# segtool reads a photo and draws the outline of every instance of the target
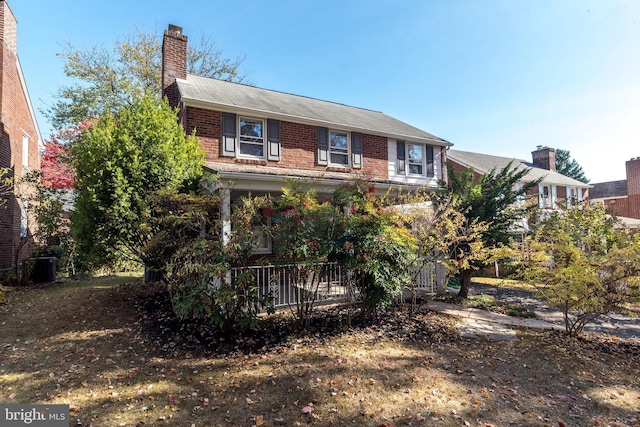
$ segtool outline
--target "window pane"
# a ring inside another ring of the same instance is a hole
[[[409,173],[412,174],[418,174],[422,175],[422,165],[409,164]]]
[[[340,133],[331,131],[330,134],[330,145],[332,150],[336,148],[336,151],[347,151],[348,147],[347,133]]]
[[[241,141],[240,146],[240,152],[242,155],[246,155],[260,157],[264,157],[264,147],[262,143],[258,144],[251,143],[249,142],[245,142]]]
[[[348,165],[348,155],[344,154],[331,153],[330,158],[330,162],[334,164],[337,164]]]
[[[408,146],[409,150],[409,161],[412,163],[418,163],[422,164],[423,156],[423,147],[420,145],[410,145]]]
[[[262,139],[263,135],[263,125],[262,121],[242,118],[240,120],[240,132],[241,136],[254,137],[258,139]]]

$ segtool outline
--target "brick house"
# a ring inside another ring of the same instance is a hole
[[[180,27],[170,25],[163,35],[163,92],[173,106],[179,106],[179,116],[187,134],[194,130],[206,152],[206,167],[220,175],[223,181],[232,181],[230,195],[231,201],[250,190],[254,194],[279,191],[285,184],[285,178],[299,178],[313,180],[318,193],[330,193],[337,185],[359,177],[364,177],[374,183],[378,192],[382,193],[390,187],[397,188],[438,187],[439,180],[446,179],[446,150],[451,144],[444,140],[380,112],[321,100],[193,75],[186,73],[187,38]]]
[[[0,0],[0,36],[2,48],[1,53],[0,68],[0,167],[10,168],[14,181],[30,170],[39,169],[39,150],[41,139],[17,53],[17,21],[6,1]],[[18,262],[30,256],[33,248],[31,223],[28,219],[26,207],[15,193],[6,198],[6,203],[0,210],[0,269],[13,267],[15,263],[15,255],[19,249]]]
[[[593,188],[590,192],[590,201],[597,203],[602,203],[613,213],[617,216],[624,218],[640,219],[640,157],[630,159],[626,163],[626,179],[622,180],[597,183],[593,184]]]
[[[473,168],[477,176],[487,173],[494,169],[499,170],[505,167],[511,162],[514,169],[531,168],[530,172],[525,177],[527,183],[542,178],[537,188],[530,190],[529,195],[537,197],[537,202],[540,208],[550,210],[554,209],[560,204],[571,206],[573,204],[581,202],[586,199],[592,186],[566,176],[556,172],[555,152],[553,148],[539,146],[532,154],[532,162],[513,158],[496,156],[450,149],[447,154],[449,167],[459,171],[469,167]]]
[[[233,202],[243,195],[278,194],[291,178],[311,181],[320,198],[330,195],[337,186],[362,177],[372,183],[380,195],[389,189],[438,188],[440,180],[446,179],[446,150],[452,144],[429,133],[380,112],[302,96],[187,74],[186,69],[187,38],[180,27],[170,25],[164,33],[162,52],[162,88],[171,105],[178,108],[180,121],[188,134],[194,130],[206,153],[206,167],[220,176],[223,188],[222,218],[229,218]],[[264,247],[257,249],[257,253],[268,254],[272,250],[265,238]],[[227,235],[232,228],[229,220],[224,223],[223,235]]]

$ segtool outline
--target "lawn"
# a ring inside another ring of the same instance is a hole
[[[453,319],[419,308],[414,314],[398,307],[374,325],[354,317],[354,325],[347,329],[343,310],[333,308],[306,334],[291,334],[285,316],[268,318],[263,329],[241,337],[217,336],[201,326],[180,327],[168,311],[164,295],[135,284],[137,278],[114,277],[12,290],[7,295],[7,303],[0,305],[0,403],[65,403],[71,405],[71,425],[116,426],[166,425],[175,426],[302,426],[306,425],[399,426],[640,426],[640,347],[629,343],[594,340],[567,340],[555,332],[518,331],[519,342],[504,342],[459,338]]]

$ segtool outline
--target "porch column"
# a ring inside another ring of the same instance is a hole
[[[221,188],[221,204],[222,234],[222,242],[225,247],[230,243],[232,230],[231,215],[231,190],[227,188]],[[232,278],[231,274],[231,270],[228,270],[225,275],[224,279],[227,284],[231,284]]]
[[[228,245],[230,241],[231,233],[232,232],[231,225],[231,198],[229,189],[223,189],[221,192],[221,204],[222,232],[222,237],[224,246]]]

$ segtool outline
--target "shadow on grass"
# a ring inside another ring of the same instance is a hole
[[[153,292],[134,292],[104,279],[81,284],[67,283],[51,287],[20,290],[0,313],[2,328],[0,363],[0,401],[20,403],[69,403],[73,411],[72,425],[221,425],[377,425],[381,424],[462,426],[464,421],[471,423],[547,425],[562,421],[567,425],[592,425],[597,417],[600,423],[629,421],[636,417],[639,386],[628,379],[637,373],[637,357],[582,346],[579,342],[564,340],[560,335],[524,332],[517,343],[451,338],[448,324],[430,312],[410,320],[397,311],[374,325],[362,323],[348,330],[325,324],[316,324],[316,331],[303,336],[263,328],[250,336],[221,347],[196,350],[196,337],[175,345],[175,326],[168,313],[157,311],[166,321],[157,323],[148,312],[137,310],[132,301],[159,297]],[[202,332],[211,345],[221,344]],[[275,339],[258,341],[261,333]],[[273,322],[272,328],[285,327],[285,323]],[[155,301],[146,307],[160,309]]]

